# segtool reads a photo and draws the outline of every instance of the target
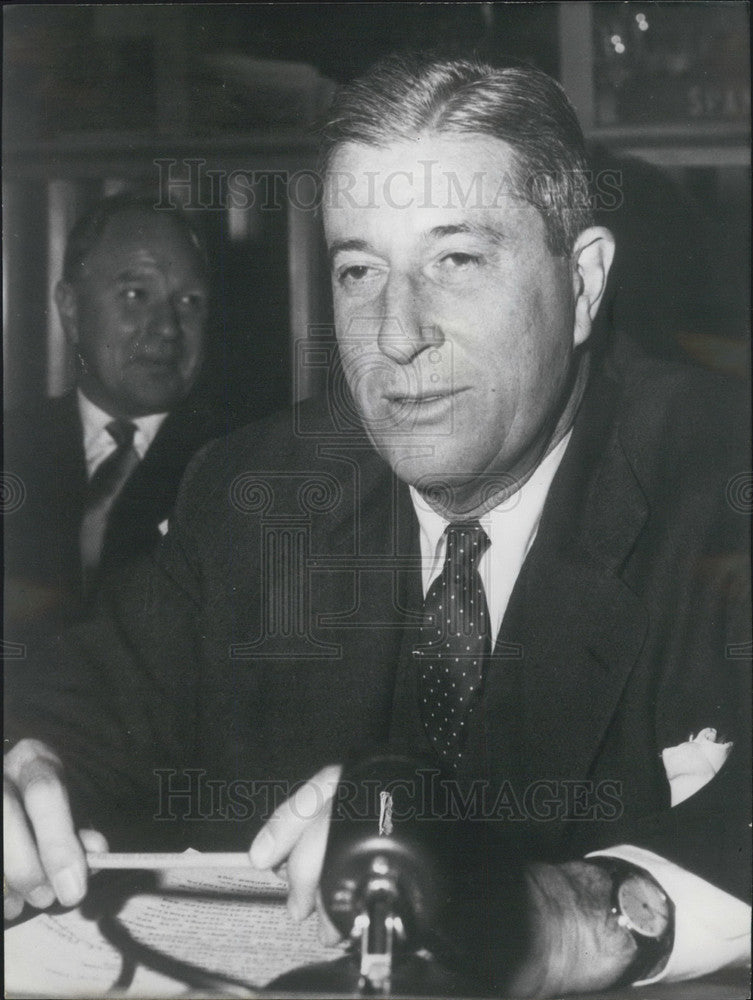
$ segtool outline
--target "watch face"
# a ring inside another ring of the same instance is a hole
[[[618,899],[622,913],[636,932],[647,938],[658,939],[667,931],[671,920],[670,905],[668,898],[658,885],[636,873],[625,878],[618,890]]]

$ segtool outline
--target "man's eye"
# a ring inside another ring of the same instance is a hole
[[[197,311],[203,309],[205,305],[205,297],[199,293],[191,293],[181,296],[179,299],[179,306],[188,310]]]
[[[446,271],[458,271],[467,270],[479,266],[482,262],[481,256],[460,252],[446,254],[446,255],[440,259],[439,266]]]
[[[342,282],[349,282],[356,283],[366,278],[372,269],[365,265],[353,265],[344,268],[338,272],[338,279]]]
[[[335,271],[336,279],[339,286],[347,291],[355,291],[369,287],[379,276],[379,269],[370,265],[349,265]]]
[[[129,286],[122,290],[121,295],[124,300],[130,303],[134,303],[142,301],[146,298],[146,290],[140,287],[134,286]]]

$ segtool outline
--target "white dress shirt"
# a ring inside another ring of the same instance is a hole
[[[675,903],[675,937],[673,950],[663,970],[645,983],[661,980],[676,981],[693,978],[732,965],[744,965],[750,961],[750,906],[659,855],[631,845],[620,845],[594,854],[615,856],[634,863],[652,874]],[[498,634],[515,582],[536,536],[547,494],[570,439],[569,433],[543,460],[531,476],[518,491],[497,507],[478,518],[491,542],[479,564],[494,637]],[[423,592],[425,597],[432,582],[442,572],[446,543],[444,532],[450,522],[433,510],[414,488],[410,487],[411,498],[419,522]]]
[[[88,399],[80,389],[77,390],[79,411],[83,428],[83,441],[88,480],[90,481],[99,465],[118,447],[106,427],[114,418]],[[133,442],[133,446],[140,459],[144,458],[158,431],[168,414],[160,413],[134,418],[130,421],[136,426]]]
[[[491,542],[479,563],[479,572],[483,582],[490,617],[491,635],[496,636],[519,572],[536,535],[547,494],[570,438],[570,431],[545,458],[521,488],[500,505],[478,519]],[[430,507],[426,501],[414,488],[410,487],[411,498],[418,517],[420,529],[423,592],[425,597],[433,580],[440,575],[444,563],[446,543],[444,533],[449,522]]]

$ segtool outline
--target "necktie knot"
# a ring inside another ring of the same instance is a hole
[[[488,536],[478,520],[464,522],[456,522],[449,524],[445,530],[447,548],[446,553],[446,561],[452,561],[462,565],[467,564],[471,570],[477,569],[479,563],[490,543]]]
[[[136,426],[133,422],[120,418],[116,418],[106,425],[106,429],[120,450],[128,447],[132,445],[136,431]]]

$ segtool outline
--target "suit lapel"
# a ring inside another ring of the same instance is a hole
[[[156,524],[160,514],[168,515],[165,509],[170,489],[179,479],[188,456],[184,454],[187,447],[192,450],[199,445],[190,426],[181,423],[177,415],[173,414],[166,417],[144,457],[128,479],[117,499],[110,516],[111,525],[116,523],[123,510],[131,510],[136,503],[142,516],[149,511],[149,521]]]
[[[321,551],[339,554],[333,566],[331,600],[338,609],[324,616],[323,623],[329,627],[352,626],[352,648],[374,649],[374,644],[380,645],[381,633],[392,631],[402,618],[404,602],[402,597],[407,572],[416,568],[410,547],[409,520],[404,506],[408,490],[396,481],[389,468],[375,453],[369,442],[344,447],[338,445],[322,451],[322,458],[338,457],[347,464],[348,472],[339,479],[345,486],[345,496],[331,522],[326,526]],[[390,649],[395,637],[387,636]]]
[[[83,441],[83,433],[76,392],[69,393],[54,403],[49,438],[49,470],[54,470],[50,486],[55,492],[55,502],[51,504],[52,515],[57,519],[56,533],[61,556],[59,565],[70,568],[70,588],[79,596],[82,585],[80,559],[79,531],[86,497],[87,472]]]
[[[514,589],[499,639],[518,645],[519,658],[493,663],[487,679],[485,712],[488,750],[527,781],[584,778],[588,773],[644,639],[648,621],[639,601],[618,574],[647,516],[645,499],[613,427],[615,388],[598,380],[583,406],[570,444],[550,491],[536,539]],[[499,766],[490,761],[493,771],[499,773]]]
[[[190,458],[219,428],[212,423],[210,415],[201,409],[194,409],[190,403],[185,403],[165,419],[147,452],[124,486],[115,503],[109,516],[107,533],[103,550],[103,559],[112,552],[119,551],[127,554],[134,545],[144,550],[159,541],[158,525],[169,517],[176,499],[178,487]]]
[[[313,541],[312,550],[324,554],[319,562],[322,572],[313,579],[313,606],[321,611],[315,616],[317,637],[338,644],[347,676],[342,680],[351,692],[351,705],[355,712],[367,696],[379,710],[380,718],[369,725],[369,731],[379,744],[387,739],[405,612],[407,586],[416,569],[411,508],[407,488],[396,480],[387,464],[374,451],[373,447],[366,439],[320,448],[319,459],[336,459],[341,472],[338,476],[344,496],[332,518]]]
[[[71,505],[79,506],[83,501],[87,481],[86,464],[83,443],[83,431],[75,391],[51,403],[49,431],[45,432],[46,440],[42,441],[43,446],[50,449],[51,468],[55,470],[57,488],[68,497]],[[79,515],[79,510],[75,511],[75,520]]]
[[[585,778],[615,710],[627,678],[641,648],[647,625],[644,611],[629,589],[612,575],[591,563],[562,560],[550,564],[545,574],[533,567],[527,582],[527,625],[523,634],[524,666],[522,728],[525,772],[528,780]]]

